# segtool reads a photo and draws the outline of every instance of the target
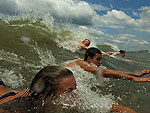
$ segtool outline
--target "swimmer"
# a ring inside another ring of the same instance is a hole
[[[90,40],[86,39],[82,41],[78,40],[77,42],[80,46],[82,49],[87,50],[89,45],[90,45]]]
[[[44,111],[47,111],[46,103],[48,103],[48,101],[52,101],[53,99],[61,97],[64,93],[68,93],[72,92],[72,90],[76,89],[76,83],[73,75],[71,71],[63,67],[55,66],[47,66],[38,72],[35,76],[31,84],[30,90],[28,91],[16,91],[9,88],[4,84],[0,84],[0,103],[0,113],[1,113],[8,111],[11,113],[17,112],[18,113],[28,113],[30,110],[30,113],[36,112],[37,113],[48,113]],[[15,94],[9,95],[11,92]],[[34,108],[38,108],[39,109],[34,109]]]
[[[124,59],[124,58],[126,54],[124,50],[120,50],[119,52],[107,52],[102,54],[102,56],[111,56],[109,55],[114,56],[117,58],[120,58],[125,61],[132,62],[137,62],[132,60],[126,59]]]
[[[55,66],[47,66],[40,70],[35,76],[31,84],[30,90],[29,91],[25,91],[24,94],[16,96],[15,95],[7,96],[6,96],[1,100],[0,101],[6,101],[2,104],[1,102],[0,109],[0,113],[7,113],[5,112],[12,113],[36,113],[43,113],[54,112],[52,111],[56,106],[57,110],[59,107],[62,111],[62,109],[67,109],[67,113],[68,112],[69,108],[64,108],[61,104],[50,104],[48,103],[55,99],[61,97],[61,95],[71,93],[76,89],[76,82],[72,72],[69,70],[63,67]],[[135,111],[127,107],[126,107],[119,105],[113,104],[111,110],[111,112],[125,113],[136,113]],[[4,87],[0,89],[1,92],[0,97],[2,97],[10,92],[19,93],[21,94],[20,91],[15,92],[17,91],[12,90],[9,88],[2,82],[2,84],[0,84],[0,87]],[[15,96],[12,101],[7,98]],[[70,112],[78,112],[73,109],[74,110]],[[78,96],[74,96],[73,98],[76,97]]]
[[[78,65],[86,71],[90,72],[96,75],[100,72],[99,71],[103,73],[103,77],[108,78],[121,79],[126,80],[130,80],[134,82],[150,82],[150,78],[139,78],[143,75],[142,73],[138,76],[137,74],[129,72],[125,72],[114,70],[108,69],[104,69],[100,68],[100,67],[102,63],[102,54],[100,50],[96,48],[92,47],[93,48],[90,48],[86,51],[84,59],[84,61],[82,60],[77,60],[68,64],[67,64],[63,67],[70,67]]]

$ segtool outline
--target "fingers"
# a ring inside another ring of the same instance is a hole
[[[134,80],[132,81],[137,82],[150,82],[150,78],[142,78],[136,77],[132,79]]]
[[[142,70],[141,73],[144,74],[149,74],[150,72],[150,70]]]

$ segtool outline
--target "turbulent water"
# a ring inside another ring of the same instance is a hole
[[[14,90],[24,90],[29,88],[31,82],[35,74],[43,67],[49,65],[63,65],[76,59],[83,59],[85,51],[79,49],[75,42],[77,40],[82,40],[86,38],[91,39],[91,46],[97,47],[105,52],[109,51],[113,51],[119,49],[114,46],[109,44],[97,45],[96,44],[93,37],[89,35],[85,32],[81,32],[79,28],[74,27],[73,25],[68,23],[66,24],[55,23],[53,18],[44,18],[44,19],[36,17],[31,14],[29,15],[11,16],[9,17],[1,16],[0,23],[0,77],[6,84],[11,86]],[[149,113],[150,95],[150,88],[149,90],[150,83],[135,83],[130,81],[124,80],[104,79],[103,83],[99,82],[96,78],[89,73],[84,71],[79,67],[74,67],[72,70],[74,74],[75,78],[77,82],[77,87],[79,94],[85,101],[81,107],[81,111],[84,109],[88,109],[94,113],[109,113],[112,103],[117,103],[122,105],[127,106],[133,109],[139,113]],[[103,58],[103,66],[104,66],[110,69],[119,70],[138,73],[143,69],[149,69],[150,63],[150,54],[146,51],[128,51],[125,58],[137,61],[138,62],[128,62],[113,58],[108,56]],[[149,78],[149,75],[144,76]]]

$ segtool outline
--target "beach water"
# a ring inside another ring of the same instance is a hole
[[[77,40],[83,40],[87,38],[91,40],[91,47],[97,47],[105,52],[109,51],[113,51],[117,49],[116,45],[106,44],[97,44],[93,36],[89,34],[85,31],[82,31],[80,27],[79,28],[69,23],[55,22],[55,19],[47,13],[42,13],[32,12],[30,13],[21,13],[14,15],[8,15],[1,13],[0,18],[0,79],[4,81],[7,85],[11,86],[14,90],[23,90],[28,89],[34,76],[39,70],[45,66],[52,65],[63,65],[77,59],[83,59],[85,51],[80,49],[75,45],[70,44]],[[146,82],[144,83],[140,82],[140,83],[133,82],[126,80],[106,79],[101,83],[90,73],[86,72],[79,67],[74,67],[72,70],[74,74],[75,78],[77,82],[77,88],[79,95],[86,101],[80,106],[81,111],[89,109],[94,113],[109,113],[112,104],[117,103],[131,108],[139,113],[149,113],[150,98],[150,88],[149,90],[150,83]],[[136,61],[137,62],[128,62],[110,57],[103,57],[103,65],[109,69],[119,70],[124,71],[138,73],[143,69],[150,69],[150,54],[148,50],[142,50],[137,51],[127,51],[125,58]],[[150,75],[146,75],[145,77],[150,77]]]

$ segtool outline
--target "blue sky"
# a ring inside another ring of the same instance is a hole
[[[94,34],[94,36],[98,36],[95,38],[100,38],[101,40],[105,40],[104,43],[106,42],[112,43],[118,45],[124,45],[133,48],[133,44],[135,45],[134,48],[137,46],[141,45],[141,48],[145,46],[150,48],[150,0],[0,0],[0,13],[11,14],[15,14],[19,11],[23,12],[23,11],[27,12],[32,10],[46,13],[50,13],[54,18],[55,20],[60,21],[68,21],[76,25],[81,29],[84,29],[82,30],[90,33],[88,34]]]
[[[133,15],[133,12],[141,13],[139,12],[141,11],[137,10],[144,6],[150,6],[150,1],[148,0],[82,0],[85,1],[91,4],[96,4],[101,5],[105,7],[110,8],[110,10],[114,9],[122,11],[131,16],[135,18],[139,18],[137,16]],[[102,13],[101,11],[97,11],[97,13],[102,14]],[[106,13],[106,12],[107,11],[103,12]]]

